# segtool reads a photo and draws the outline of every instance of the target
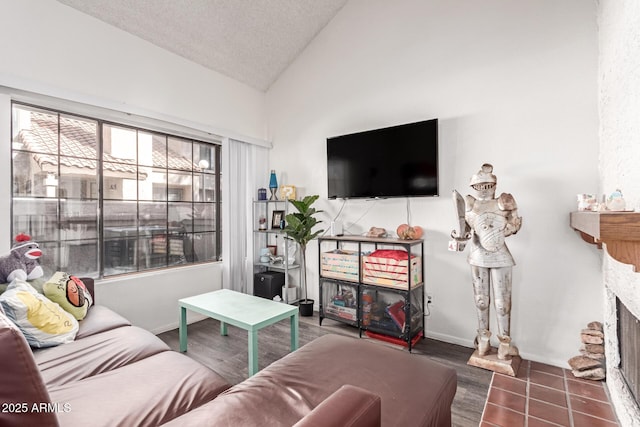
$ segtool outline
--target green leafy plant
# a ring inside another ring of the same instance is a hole
[[[311,205],[320,197],[317,195],[305,196],[302,200],[288,200],[296,208],[298,212],[289,213],[285,218],[286,225],[284,229],[285,234],[299,245],[301,250],[301,265],[302,273],[301,278],[303,294],[303,301],[307,301],[306,260],[306,252],[307,244],[324,231],[323,229],[313,230],[316,225],[322,222],[313,216],[323,211],[317,210]]]

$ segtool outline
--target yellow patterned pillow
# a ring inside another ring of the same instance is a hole
[[[56,272],[43,286],[43,294],[52,301],[58,304],[66,311],[72,314],[78,320],[82,320],[86,315],[88,310],[92,303],[91,295],[82,281],[76,277],[64,272]]]
[[[43,295],[38,293],[31,285],[24,281],[16,279],[8,286],[6,291],[0,296],[0,303],[6,314],[20,329],[31,346],[37,348],[54,346],[64,343],[73,341],[78,331],[78,323],[74,316],[64,310],[57,304],[51,301]]]

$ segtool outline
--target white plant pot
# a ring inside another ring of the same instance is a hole
[[[283,300],[290,302],[296,300],[297,292],[297,287],[293,286],[289,286],[288,288],[282,287],[282,290]]]

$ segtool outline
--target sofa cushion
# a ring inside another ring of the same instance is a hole
[[[85,318],[79,322],[79,329],[76,336],[76,340],[80,339],[109,330],[125,326],[131,326],[131,323],[126,319],[105,306],[96,305],[91,308]]]
[[[71,314],[78,320],[84,319],[90,306],[92,305],[92,297],[84,284],[80,279],[65,272],[56,272],[43,286],[43,292],[45,296],[54,302],[60,305],[63,309]]]
[[[77,320],[58,305],[39,293],[27,282],[17,279],[11,283],[7,289],[0,297],[0,302],[6,314],[20,329],[31,346],[36,348],[53,346],[73,341],[78,331],[79,326]]]
[[[34,351],[34,357],[47,387],[62,385],[122,367],[161,352],[170,350],[168,346],[156,336],[138,327],[129,326],[114,329],[66,344],[61,346]]]
[[[0,410],[0,426],[53,426],[57,425],[55,413],[31,411],[33,405],[45,404],[51,402],[48,392],[39,373],[29,345],[21,332],[12,321],[0,313],[0,362],[2,366],[1,370],[0,403],[4,404],[15,403],[20,404],[20,407],[6,408],[8,410]],[[26,404],[27,411],[18,411],[25,407],[21,404]]]
[[[437,363],[425,357],[368,340],[335,335],[327,335],[318,338],[270,365],[253,376],[223,393],[213,401],[173,421],[169,426],[230,426],[249,425],[290,426],[295,424],[343,385],[347,383],[370,391],[381,397],[383,426],[451,426],[451,405],[457,389],[457,375],[455,370]],[[260,408],[251,411],[245,408]]]
[[[83,380],[59,386],[49,387],[49,393],[53,402],[68,402],[70,411],[57,413],[61,426],[87,426],[110,425],[135,426],[139,427],[160,425],[215,398],[218,394],[229,387],[228,382],[209,369],[183,355],[173,351],[165,351],[142,360]]]

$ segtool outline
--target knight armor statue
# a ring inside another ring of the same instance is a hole
[[[495,199],[497,179],[493,173],[493,165],[483,164],[479,172],[471,177],[470,187],[475,191],[475,196],[467,195],[464,199],[455,189],[453,196],[459,219],[459,229],[452,232],[454,250],[463,250],[465,241],[469,240],[470,251],[468,261],[471,267],[475,303],[478,319],[478,328],[475,344],[480,356],[487,355],[490,351],[489,309],[490,305],[490,290],[493,291],[494,303],[497,315],[498,335],[498,358],[503,360],[518,355],[518,349],[511,342],[510,324],[512,277],[512,266],[516,264],[505,243],[505,238],[517,232],[521,228],[522,218],[518,216],[516,202],[511,194],[503,193]]]

